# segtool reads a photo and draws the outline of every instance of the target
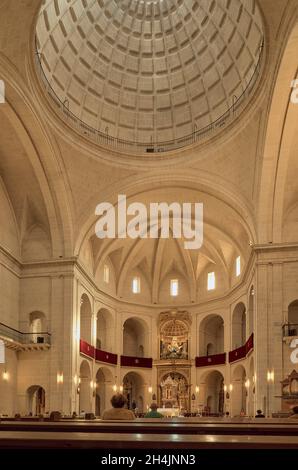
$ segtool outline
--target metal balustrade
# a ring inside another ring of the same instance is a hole
[[[36,69],[41,82],[52,106],[60,115],[63,121],[78,131],[84,136],[101,145],[111,147],[116,150],[125,151],[136,154],[145,153],[155,153],[172,151],[198,142],[203,140],[215,131],[223,127],[234,120],[240,112],[244,109],[247,99],[252,93],[255,85],[261,74],[261,67],[263,63],[264,51],[264,38],[260,47],[260,52],[258,60],[249,82],[243,92],[231,105],[220,117],[208,125],[199,129],[195,129],[193,133],[173,140],[165,141],[157,141],[145,142],[131,141],[109,135],[90,126],[73,114],[69,108],[67,98],[63,101],[59,98],[48,80],[42,67],[41,54],[37,49],[37,43],[35,43],[35,57]]]
[[[51,334],[47,332],[25,333],[11,327],[0,322],[0,337],[23,345],[32,344],[46,344],[51,345]]]

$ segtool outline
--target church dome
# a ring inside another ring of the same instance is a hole
[[[71,0],[44,0],[38,18],[36,33],[36,40],[39,59],[47,89],[68,118],[68,122],[99,142],[137,151],[160,151],[174,149],[194,142],[214,128],[220,128],[233,114],[237,106],[244,103],[258,75],[263,39],[262,19],[256,0]]]

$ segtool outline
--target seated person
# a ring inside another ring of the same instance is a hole
[[[135,416],[133,412],[132,411],[125,408],[123,407],[126,405],[127,401],[123,394],[117,394],[113,396],[111,400],[112,408],[104,411],[102,418],[104,420],[134,420]]]
[[[144,417],[147,418],[163,418],[164,416],[160,413],[157,411],[158,405],[157,407],[157,403],[152,403],[150,406],[151,411],[147,412]]]
[[[256,418],[265,418],[265,415],[261,412],[263,411],[259,409],[258,408],[257,413],[255,417]]]
[[[290,418],[298,419],[298,406],[294,406],[292,409],[292,413],[294,414],[290,415],[289,419]]]

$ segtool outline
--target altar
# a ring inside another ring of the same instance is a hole
[[[157,411],[163,415],[165,417],[176,417],[180,416],[180,409],[178,408],[158,408],[158,410]]]

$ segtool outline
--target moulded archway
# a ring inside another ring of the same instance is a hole
[[[298,300],[295,300],[291,302],[288,307],[288,316],[289,330],[292,330],[290,336],[294,336],[297,335],[298,329]]]
[[[203,408],[202,411],[208,415],[221,415],[224,411],[224,378],[221,372],[217,370],[213,370],[204,374],[200,381],[200,404]]]
[[[244,345],[246,341],[246,308],[243,302],[239,302],[235,307],[232,314],[232,349],[236,349]]]
[[[46,317],[44,313],[38,311],[34,311],[29,314],[29,328],[31,335],[31,339],[32,343],[43,342],[44,339],[42,334],[40,333],[45,333],[47,328],[46,323]]]
[[[90,344],[91,344],[92,332],[92,313],[90,300],[86,294],[81,295],[80,308],[80,338]]]
[[[244,413],[245,415],[247,411],[247,391],[245,385],[247,375],[244,366],[238,364],[232,373],[232,383],[233,387],[232,394],[232,416],[239,416]]]
[[[91,398],[91,371],[89,363],[85,360],[81,363],[80,367],[79,382],[80,380],[79,389],[79,413],[84,414],[92,411]]]
[[[127,399],[127,405],[128,409],[132,409],[136,410],[136,413],[143,413],[144,409],[145,385],[143,377],[137,372],[128,372],[123,378],[123,393]]]
[[[26,393],[27,395],[28,410],[28,414],[35,416],[36,415],[44,414],[45,410],[46,402],[46,396],[44,388],[39,385],[33,385],[28,388]]]
[[[148,337],[149,333],[147,324],[141,319],[135,317],[131,317],[124,322],[123,327],[123,354],[127,356],[132,356],[143,357],[138,354],[142,354],[148,357]]]
[[[95,406],[95,415],[99,417],[101,416],[104,410],[110,407],[110,403],[109,401],[112,395],[113,377],[112,372],[108,369],[104,367],[100,367],[96,374],[96,380],[95,378],[96,383]]]
[[[113,317],[110,311],[105,308],[100,308],[97,313],[97,325],[96,332],[97,330],[96,339],[96,348],[106,351],[113,351],[113,326],[114,322]]]
[[[199,356],[206,356],[214,354],[218,354],[224,352],[224,322],[223,318],[219,315],[212,314],[207,316],[200,322],[199,329]]]

